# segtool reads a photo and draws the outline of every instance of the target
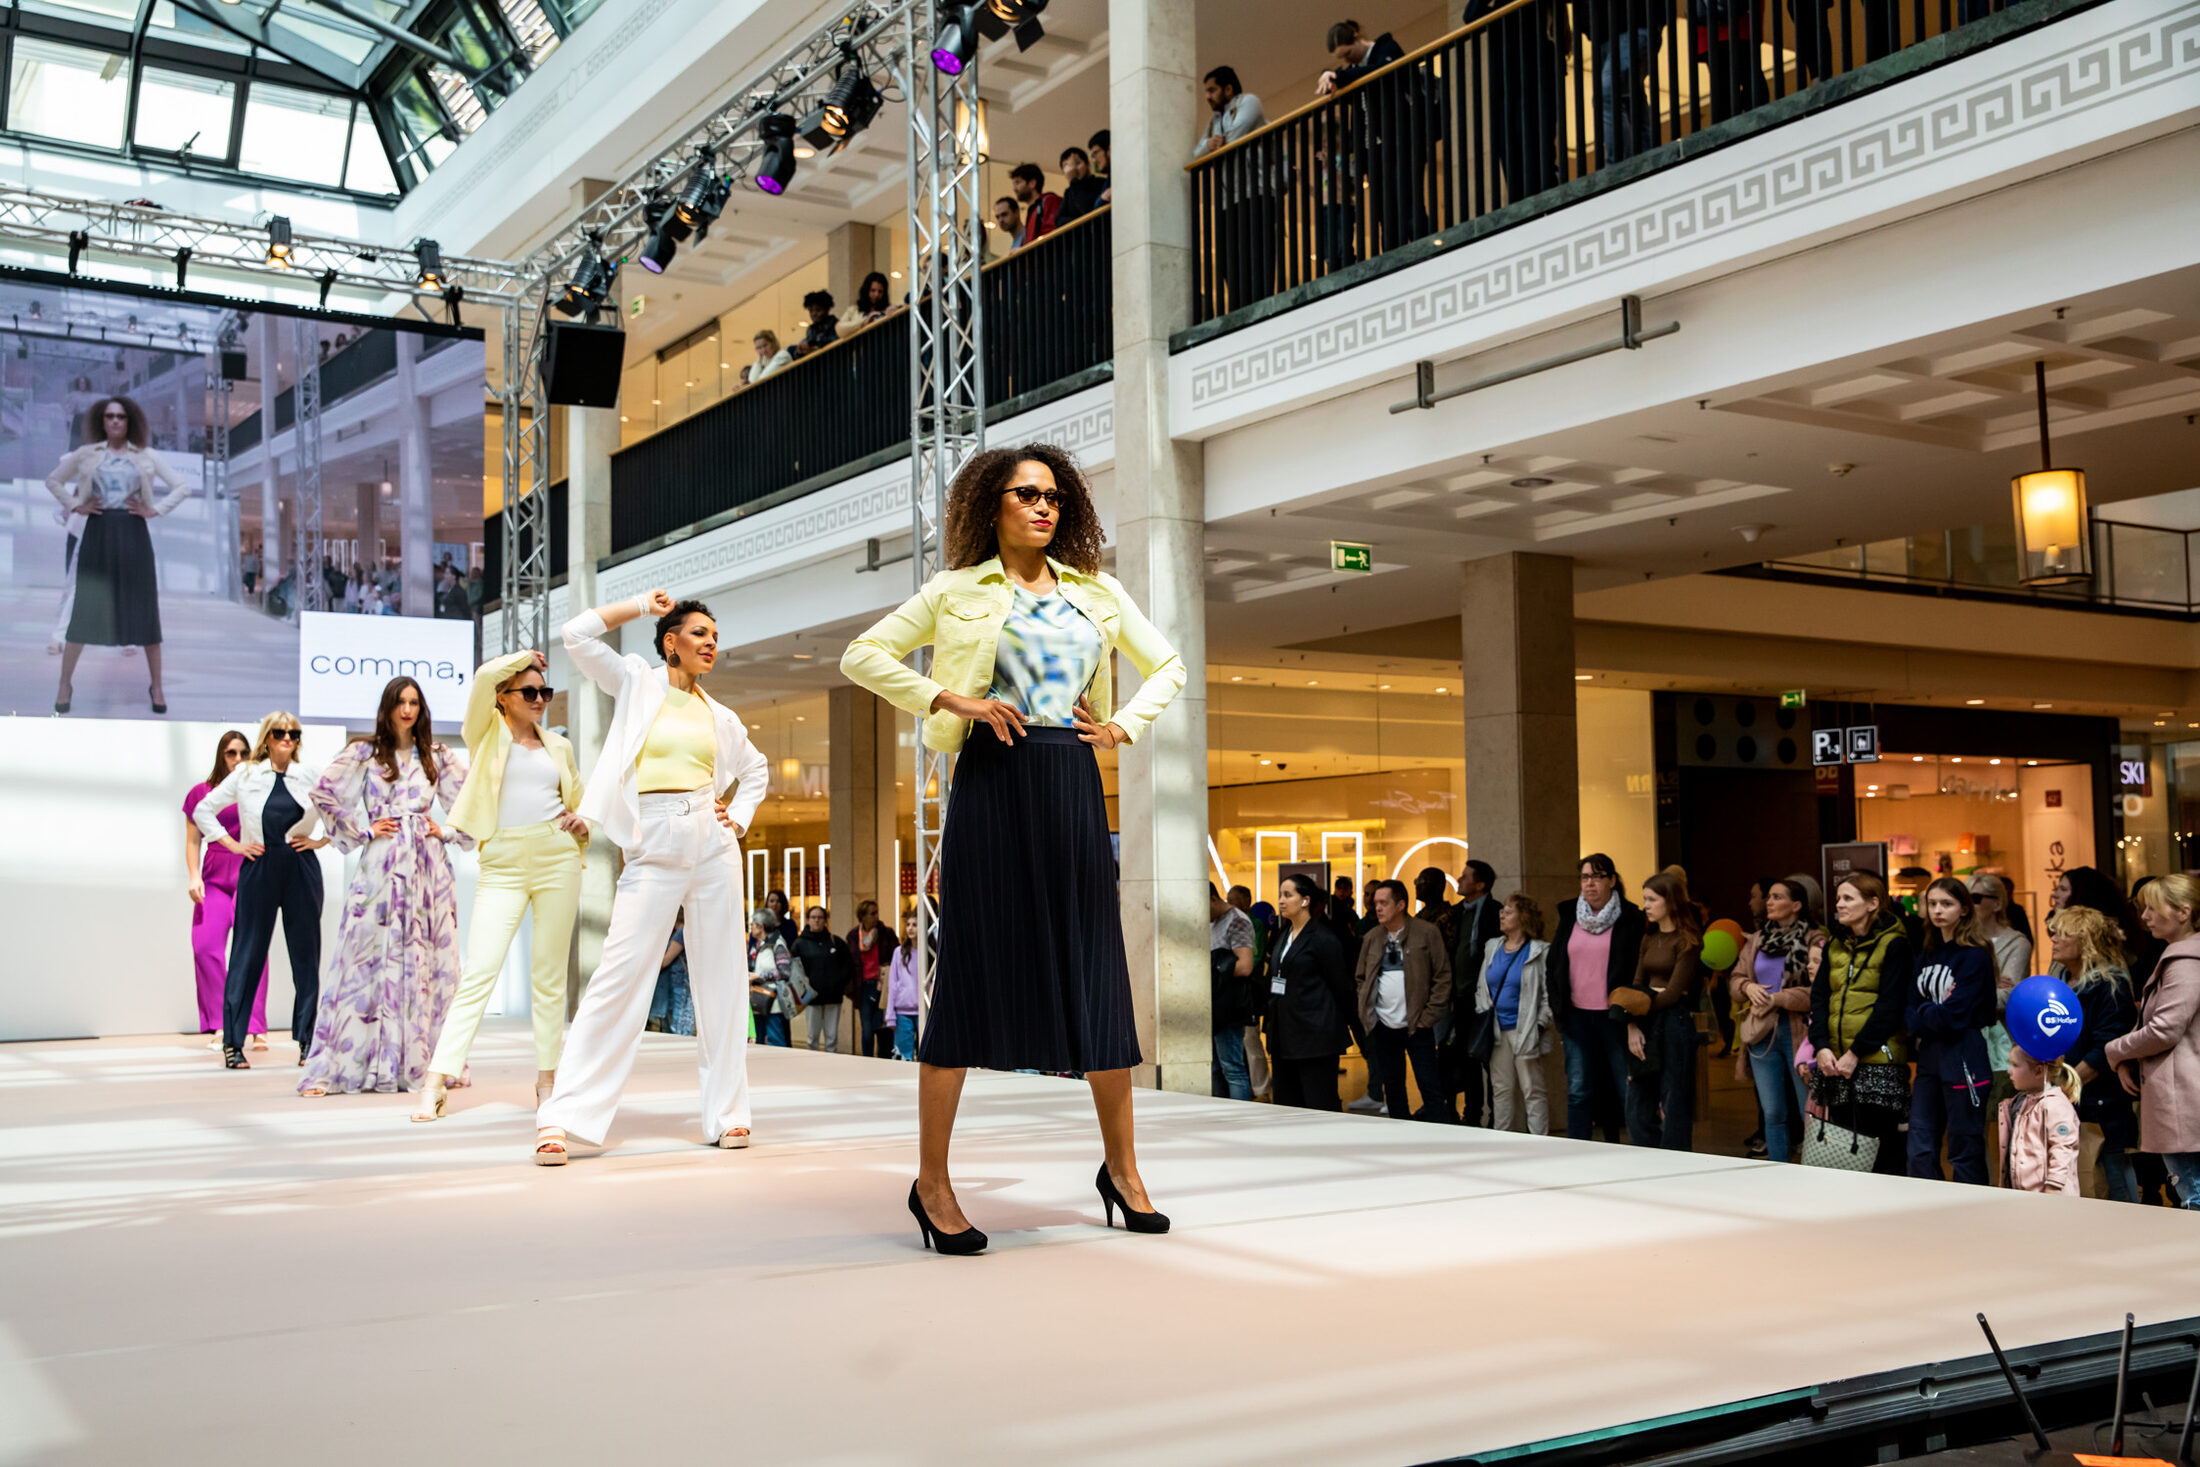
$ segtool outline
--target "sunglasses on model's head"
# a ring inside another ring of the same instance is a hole
[[[510,689],[513,694],[532,704],[537,702],[548,705],[554,693],[554,689],[545,685],[538,687],[526,686]]]
[[[1022,505],[1029,506],[1044,500],[1048,506],[1058,510],[1064,502],[1064,496],[1059,490],[1042,490],[1026,486],[1016,486],[1004,492],[1014,495]]]
[[[276,729],[270,731],[269,736],[270,741],[289,742],[298,742],[302,737],[302,731],[293,729]]]

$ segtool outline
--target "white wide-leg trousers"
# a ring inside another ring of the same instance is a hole
[[[539,1126],[561,1128],[573,1139],[599,1145],[607,1133],[640,1045],[665,948],[680,910],[685,906],[684,943],[695,1016],[704,1135],[714,1144],[725,1131],[750,1128],[750,1101],[746,1073],[746,919],[740,849],[733,832],[720,824],[708,789],[686,794],[645,794],[640,798],[641,830],[638,844],[625,852],[600,964],[585,989],[566,1041],[553,1094],[537,1115]]]

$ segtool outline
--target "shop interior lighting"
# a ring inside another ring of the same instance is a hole
[[[2050,447],[2044,359],[2035,361],[2036,402],[2040,440],[2041,469],[2016,476],[2011,480],[2021,582],[2026,585],[2059,585],[2092,580],[2090,517],[2085,473],[2083,469],[2054,466]]]

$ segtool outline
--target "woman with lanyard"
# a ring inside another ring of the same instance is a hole
[[[695,1013],[703,1131],[708,1145],[737,1150],[750,1145],[750,1097],[747,1083],[743,877],[739,844],[766,792],[768,766],[736,714],[709,696],[699,680],[715,666],[719,631],[706,605],[653,590],[635,599],[580,613],[563,628],[563,643],[574,666],[615,697],[614,710],[579,815],[618,844],[624,857],[599,965],[584,991],[550,1097],[538,1108],[537,1164],[566,1165],[571,1138],[600,1145],[609,1128],[641,1042],[657,978],[677,916],[685,908],[684,946]],[[664,665],[653,669],[641,656],[615,652],[604,640],[614,629],[643,616],[655,616],[653,644]]]
[[[461,733],[474,763],[449,814],[454,828],[480,844],[480,869],[458,990],[438,1035],[415,1122],[431,1122],[443,1116],[446,1085],[462,1077],[482,1018],[522,919],[533,912],[530,964],[537,1107],[553,1090],[567,1010],[569,944],[577,912],[588,826],[576,813],[584,791],[571,742],[542,723],[555,691],[545,681],[546,657],[530,649],[493,659],[476,670]]]
[[[1499,911],[1499,935],[1486,943],[1475,998],[1475,1013],[1491,1015],[1495,1025],[1488,1060],[1492,1083],[1491,1127],[1495,1129],[1549,1135],[1548,1104],[1542,1061],[1550,1049],[1552,1026],[1545,969],[1549,944],[1542,939],[1544,920],[1540,906],[1527,893],[1514,893]],[[1480,1118],[1468,1116],[1470,1125]]]
[[[1765,882],[1764,921],[1748,940],[1735,966],[1735,990],[1743,1009],[1736,1036],[1762,1111],[1767,1159],[1779,1162],[1793,1161],[1793,1150],[1802,1140],[1808,1095],[1794,1066],[1800,1032],[1806,1030],[1811,987],[1823,958],[1828,937],[1821,928],[1822,902],[1815,879],[1798,875]]]
[[[1350,1040],[1348,1018],[1355,1008],[1351,966],[1334,925],[1320,917],[1325,898],[1318,882],[1303,873],[1290,873],[1279,884],[1276,907],[1285,929],[1269,957],[1263,1025],[1276,1105],[1338,1112],[1337,1063]]]
[[[262,721],[249,756],[195,806],[192,817],[205,839],[242,859],[224,998],[223,1059],[227,1069],[250,1069],[242,1049],[253,995],[265,966],[278,915],[282,919],[294,993],[292,1032],[303,1067],[314,1038],[318,1000],[323,880],[316,851],[328,841],[311,835],[318,821],[310,797],[319,772],[297,760],[303,732],[294,714],[276,711]],[[218,818],[231,805],[240,811],[240,831],[232,838]]]
[[[1120,1209],[1131,1231],[1165,1233],[1169,1220],[1151,1207],[1134,1157],[1131,1070],[1141,1059],[1124,948],[1115,865],[1097,753],[1135,740],[1185,684],[1186,666],[1116,580],[1101,571],[1102,525],[1081,472],[1061,448],[1040,444],[979,452],[954,480],[943,537],[948,569],[848,646],[843,674],[926,721],[926,746],[959,754],[939,858],[942,911],[933,993],[919,1049],[920,1171],[907,1200],[925,1243],[959,1255],[982,1251],[987,1239],[964,1218],[947,1172],[948,1149],[964,1076],[969,1066],[1087,1074],[1105,1147],[1095,1183],[1110,1222]],[[1113,708],[1109,665],[1120,650],[1145,679],[1129,705]],[[928,643],[935,648],[931,678],[901,660]]]

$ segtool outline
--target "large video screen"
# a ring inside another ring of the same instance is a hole
[[[152,718],[156,698],[170,717],[250,725],[272,709],[300,711],[300,612],[474,621],[481,601],[486,359],[480,333],[307,313],[0,271],[0,713],[88,718]],[[364,640],[404,647],[407,628],[395,623]]]

